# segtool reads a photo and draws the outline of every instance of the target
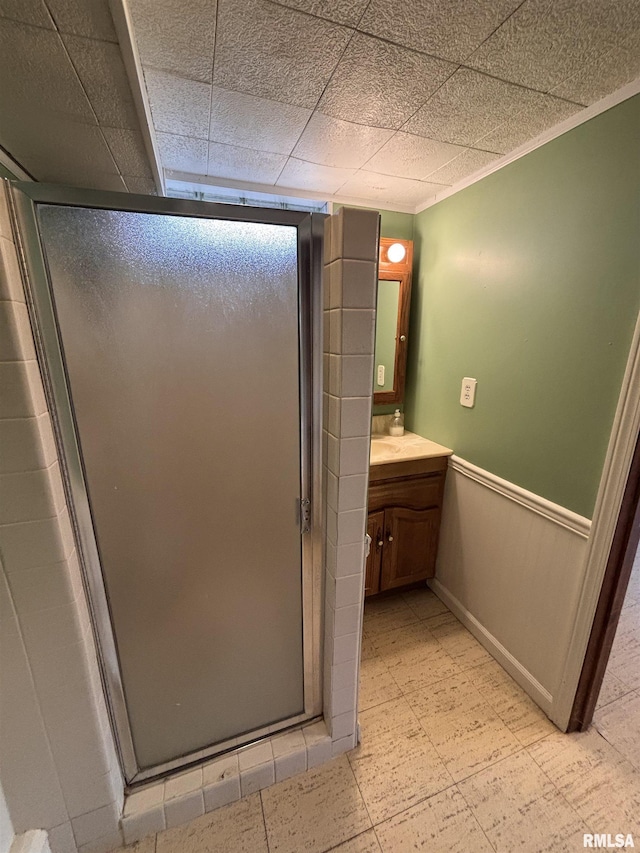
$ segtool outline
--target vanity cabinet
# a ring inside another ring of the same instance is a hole
[[[368,532],[371,537],[371,547],[366,566],[365,596],[392,589],[407,586],[434,576],[442,502],[447,463],[447,457],[430,458],[371,466],[368,502]]]

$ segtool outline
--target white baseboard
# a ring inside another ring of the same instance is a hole
[[[550,714],[552,703],[552,696],[500,642],[434,577],[428,581],[429,587],[459,620],[532,698],[541,708],[545,713]]]

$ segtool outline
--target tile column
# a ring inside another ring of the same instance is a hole
[[[357,700],[364,589],[364,540],[366,529],[373,374],[379,216],[377,212],[344,207],[326,221],[323,298],[324,341],[323,454],[326,507],[326,536],[324,693],[323,698],[325,721],[332,740],[332,754],[336,755],[354,747],[357,739]]]

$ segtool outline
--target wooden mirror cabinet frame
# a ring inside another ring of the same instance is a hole
[[[406,373],[407,353],[413,258],[413,242],[408,240],[385,238],[380,238],[378,269],[378,280],[400,281],[398,313],[396,336],[394,371],[394,388],[389,391],[374,392],[373,401],[375,405],[399,403],[403,402],[404,396]],[[389,247],[394,244],[402,244],[407,252],[402,262],[394,263],[388,260],[387,255]]]

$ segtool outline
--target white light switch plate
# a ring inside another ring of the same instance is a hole
[[[462,381],[462,386],[461,390],[460,403],[462,406],[470,408],[474,406],[477,380],[473,378],[465,377]]]
[[[377,384],[380,386],[384,386],[385,382],[385,366],[381,364],[382,365],[378,365],[377,372]]]

